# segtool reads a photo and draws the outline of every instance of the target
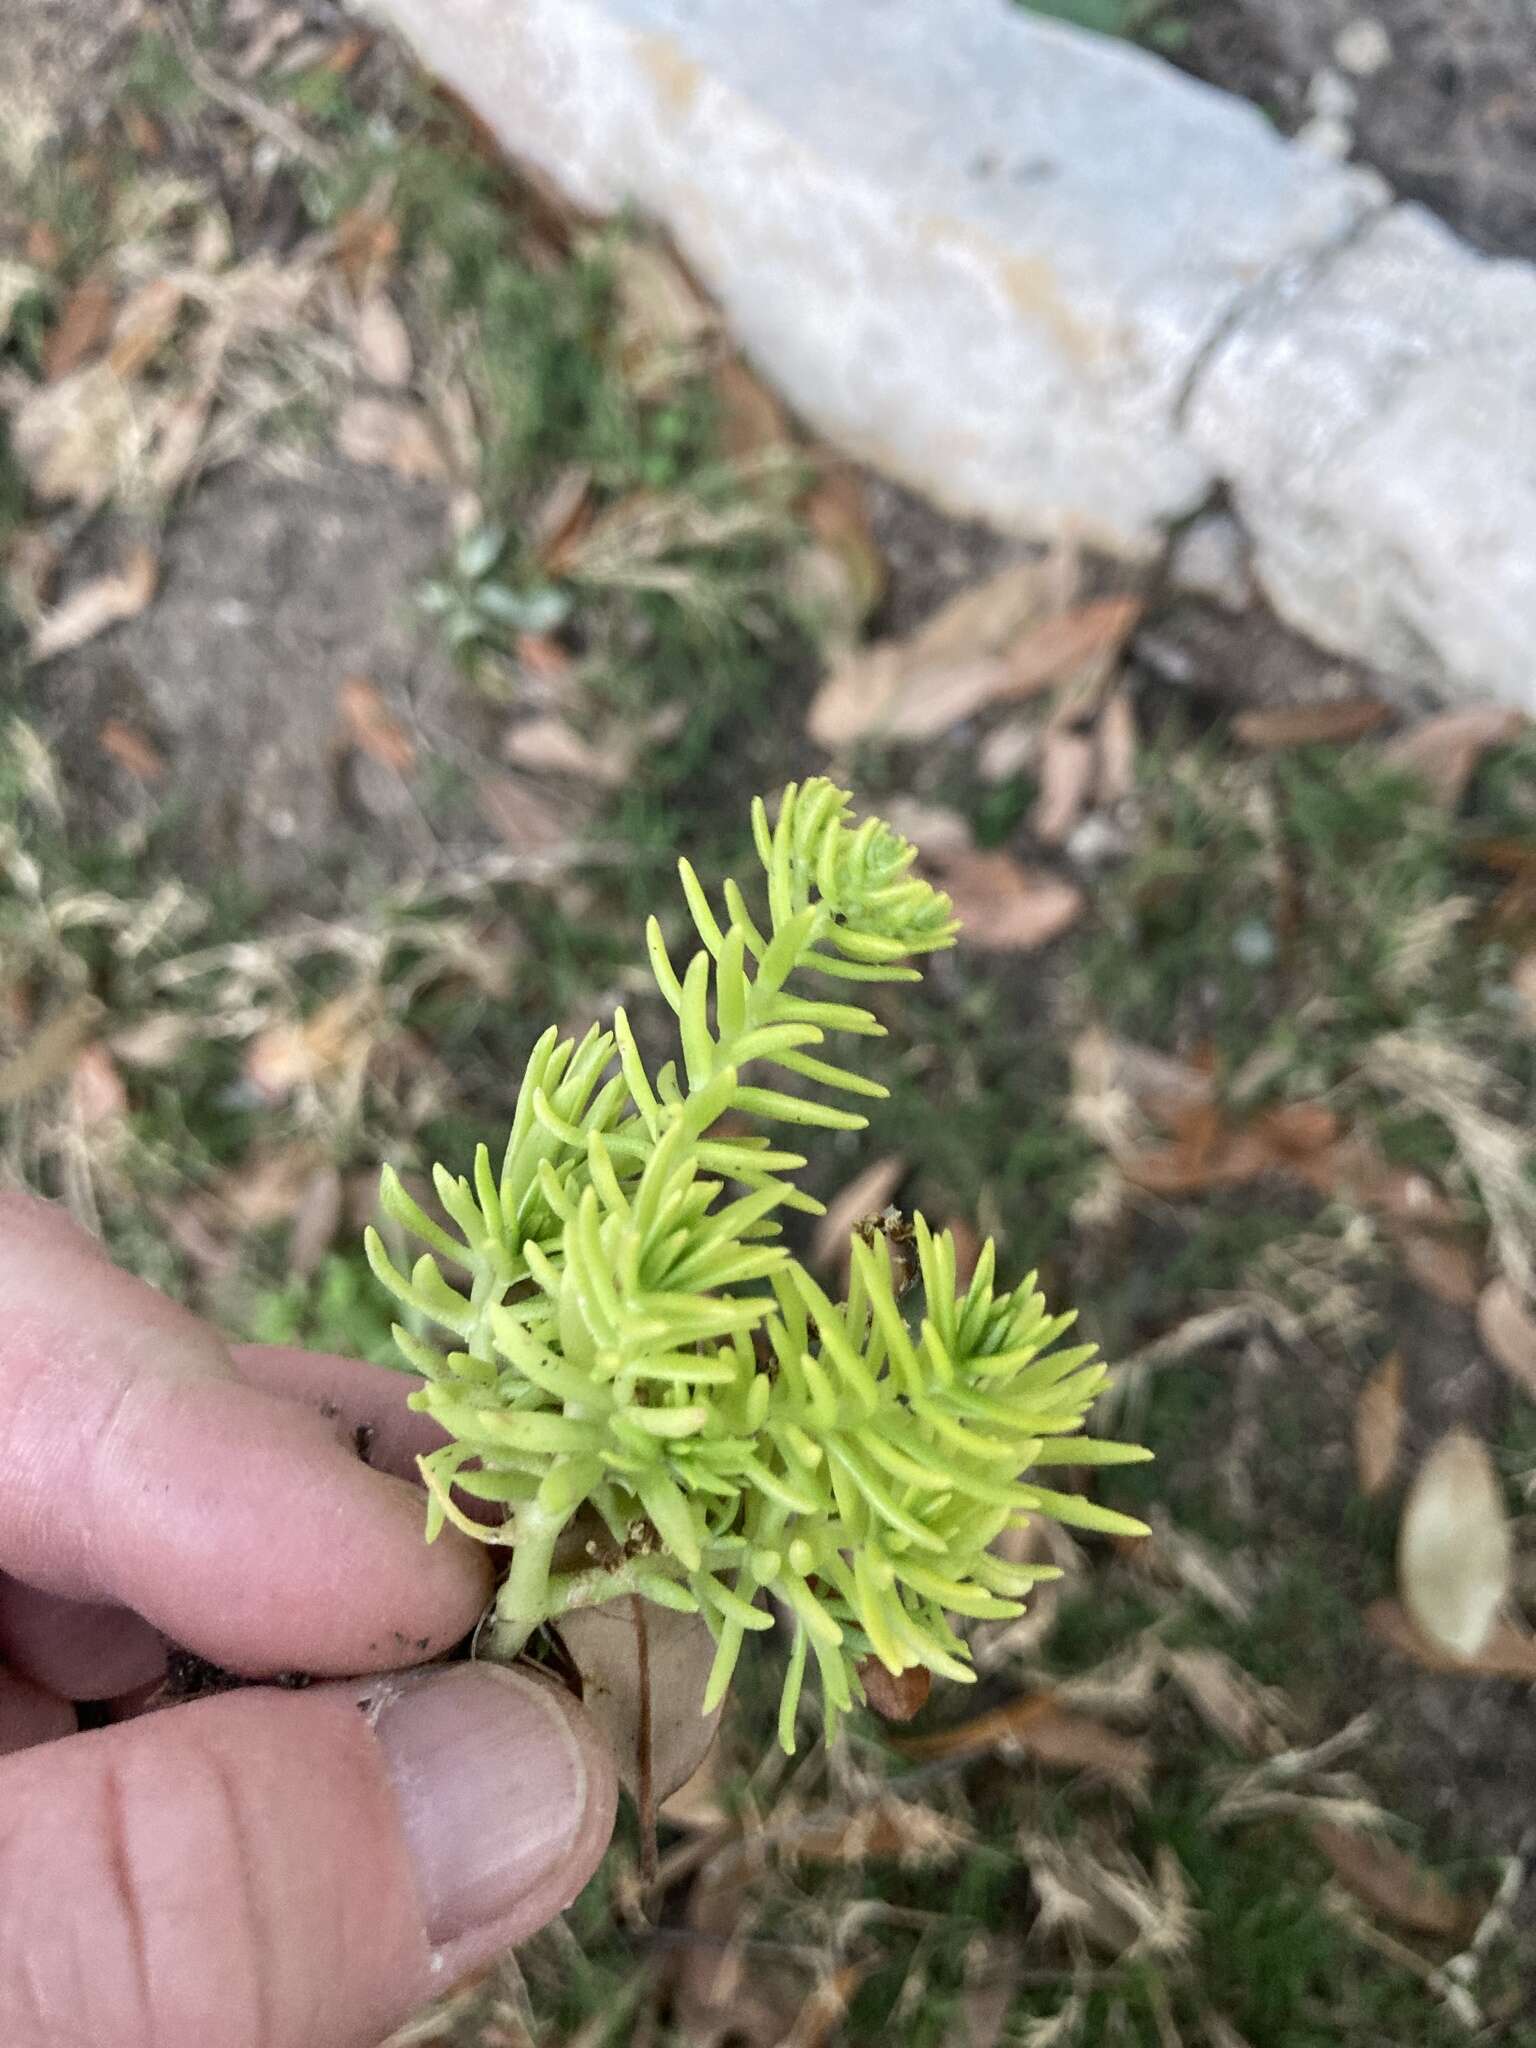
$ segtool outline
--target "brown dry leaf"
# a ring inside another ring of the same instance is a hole
[[[106,336],[111,323],[113,303],[111,285],[101,273],[91,273],[76,286],[65,303],[58,322],[48,336],[41,356],[44,379],[53,385],[72,373],[95,352]]]
[[[1424,1459],[1408,1491],[1399,1532],[1398,1587],[1405,1607],[1420,1630],[1458,1659],[1474,1659],[1487,1643],[1511,1587],[1512,1541],[1498,1474],[1483,1443],[1469,1431],[1457,1429],[1441,1437]]]
[[[786,410],[774,391],[738,355],[730,355],[717,364],[711,379],[719,412],[722,445],[729,460],[742,464],[771,450],[791,445],[795,436]]]
[[[862,623],[877,606],[886,588],[886,565],[873,532],[864,491],[855,474],[843,466],[828,464],[799,508],[801,517],[828,572],[821,580],[838,624],[850,630]]]
[[[413,364],[412,342],[405,321],[382,287],[371,290],[356,303],[351,318],[351,336],[360,369],[373,383],[394,388],[404,387],[410,380]]]
[[[1174,1087],[1164,1101],[1148,1095],[1140,1101],[1169,1131],[1170,1145],[1111,1150],[1121,1176],[1131,1186],[1166,1196],[1201,1193],[1208,1188],[1236,1188],[1263,1174],[1292,1174],[1312,1187],[1393,1213],[1393,1203],[1404,1199],[1394,1169],[1363,1139],[1341,1139],[1336,1115],[1322,1102],[1291,1102],[1242,1122],[1229,1122],[1222,1104],[1185,1087]],[[1419,1186],[1432,1197],[1435,1189],[1415,1175],[1413,1218],[1430,1224],[1450,1220],[1450,1208],[1419,1199]],[[1089,1102],[1090,1112],[1111,1117],[1114,1104]],[[1112,1121],[1105,1134],[1114,1137]]]
[[[349,743],[383,766],[400,775],[408,774],[415,764],[415,745],[385,701],[377,685],[364,675],[353,675],[344,680],[338,693],[338,704]]]
[[[905,1868],[930,1867],[964,1852],[974,1841],[974,1831],[934,1811],[931,1807],[887,1794],[851,1814],[839,1809],[825,1815],[809,1815],[772,1829],[770,1837],[775,1846],[798,1861],[858,1865],[870,1859],[896,1860]]]
[[[898,1724],[910,1721],[926,1704],[932,1690],[932,1674],[924,1667],[911,1667],[895,1675],[876,1657],[867,1657],[859,1664],[858,1673],[868,1707],[884,1721]]]
[[[1054,847],[1064,844],[1085,812],[1095,783],[1099,752],[1092,735],[1065,728],[1053,728],[1044,735],[1038,766],[1039,796],[1029,818],[1030,830],[1043,844]]]
[[[1422,1172],[1389,1162],[1368,1137],[1352,1133],[1307,1157],[1295,1152],[1288,1162],[1296,1174],[1319,1192],[1380,1215],[1395,1224],[1441,1231],[1454,1229],[1459,1221],[1457,1209]]]
[[[721,1744],[712,1745],[692,1775],[679,1787],[658,1804],[659,1819],[692,1834],[713,1834],[731,1830],[736,1824],[723,1801],[726,1787]]]
[[[23,242],[23,261],[35,269],[50,271],[55,270],[63,258],[63,247],[58,235],[48,223],[40,220],[29,224]]]
[[[1511,970],[1510,984],[1519,1004],[1525,1026],[1529,1030],[1536,1029],[1536,950],[1528,950],[1517,958]]]
[[[899,643],[881,642],[851,654],[834,667],[819,688],[808,713],[807,728],[814,742],[834,753],[875,732],[890,733],[909,697],[937,697],[937,708],[907,709],[906,722],[917,719],[920,735],[942,732],[949,723],[988,701],[999,685],[1004,671],[999,656],[972,657],[917,671],[920,686],[914,691],[908,684],[908,657]]]
[[[97,738],[102,751],[135,779],[146,785],[162,781],[167,771],[167,764],[159,752],[143,734],[120,719],[108,718],[101,726]]]
[[[881,1216],[908,1172],[905,1157],[891,1153],[873,1161],[830,1198],[825,1213],[816,1223],[812,1243],[811,1264],[818,1269],[845,1272],[849,1263],[851,1238],[862,1223]]]
[[[375,37],[367,30],[357,29],[349,32],[340,38],[320,62],[318,69],[333,76],[346,76],[374,44]]]
[[[1128,695],[1122,688],[1109,697],[1100,716],[1096,730],[1097,764],[1095,800],[1102,808],[1113,809],[1126,802],[1135,793],[1138,739],[1134,708]]]
[[[1458,807],[1486,752],[1515,738],[1527,723],[1523,713],[1502,706],[1487,705],[1441,714],[1398,736],[1383,747],[1382,760],[1419,778],[1437,803],[1450,811]]]
[[[161,125],[141,107],[129,103],[119,111],[124,134],[131,148],[140,155],[157,162],[165,154],[166,138]]]
[[[1283,1723],[1287,1709],[1282,1693],[1262,1685],[1220,1651],[1199,1648],[1167,1652],[1164,1660],[1169,1674],[1207,1725],[1244,1754],[1255,1757],[1277,1755],[1285,1746]]]
[[[86,1045],[76,1058],[70,1079],[70,1103],[75,1118],[85,1128],[95,1127],[125,1115],[128,1108],[127,1089],[107,1046],[97,1041]]]
[[[821,1981],[806,2000],[788,2033],[783,2038],[781,2048],[828,2048],[838,2036],[852,2000],[872,1965],[866,1962],[853,1962],[841,1966]]]
[[[1520,1298],[1512,1282],[1500,1276],[1483,1291],[1477,1305],[1477,1328],[1484,1350],[1530,1398],[1536,1399],[1536,1317]]]
[[[551,853],[569,845],[582,819],[569,805],[558,803],[522,775],[490,773],[478,777],[475,786],[476,801],[484,818],[512,853],[529,856]]]
[[[1480,1298],[1485,1262],[1471,1243],[1436,1232],[1403,1228],[1396,1236],[1406,1272],[1416,1285],[1437,1299],[1457,1307],[1471,1307]]]
[[[821,684],[806,720],[812,738],[834,752],[875,731],[894,738],[930,738],[1005,692],[1009,674],[1004,655],[1021,630],[1050,599],[1061,579],[1056,564],[1034,560],[1015,564],[950,601],[906,640],[878,642],[840,662]]]
[[[943,862],[940,880],[963,926],[963,944],[987,951],[1036,951],[1061,936],[1079,920],[1086,906],[1084,894],[1075,884],[1045,869],[1026,868],[1003,851],[974,851]]]
[[[365,202],[338,215],[333,231],[332,246],[336,263],[355,295],[360,298],[386,275],[393,265],[400,241],[398,226],[378,204]]]
[[[1479,1914],[1475,1902],[1457,1898],[1437,1875],[1421,1866],[1412,1856],[1385,1838],[1324,1822],[1313,1822],[1309,1834],[1346,1888],[1375,1913],[1416,1934],[1454,1942],[1470,1934]]]
[[[529,520],[524,542],[543,570],[552,575],[559,575],[568,564],[575,545],[589,528],[594,515],[593,478],[590,468],[571,464],[558,475]]]
[[[112,340],[105,360],[118,376],[128,381],[140,374],[174,332],[185,296],[182,286],[167,276],[149,280],[125,302],[112,324]]]
[[[929,1735],[894,1739],[891,1746],[914,1762],[968,1757],[989,1753],[1022,1754],[1050,1768],[1088,1771],[1139,1804],[1144,1799],[1152,1765],[1151,1751],[1143,1741],[1120,1734],[1092,1718],[1062,1709],[1050,1693],[1026,1695],[950,1728]]]
[[[1271,1149],[1278,1159],[1290,1162],[1311,1160],[1330,1151],[1339,1139],[1340,1129],[1337,1114],[1325,1104],[1303,1100],[1285,1104],[1263,1113],[1253,1121],[1252,1129]]]
[[[1386,1486],[1396,1468],[1401,1442],[1404,1416],[1402,1400],[1403,1368],[1400,1353],[1393,1351],[1367,1381],[1358,1398],[1354,1419],[1354,1443],[1356,1470],[1361,1491],[1366,1498],[1374,1498]]]
[[[385,467],[410,480],[443,481],[449,474],[448,463],[430,422],[420,409],[406,401],[358,395],[347,402],[338,420],[335,435],[337,449],[345,458],[365,466]]]
[[[628,747],[596,745],[579,735],[561,718],[550,716],[524,720],[508,730],[503,743],[503,754],[512,765],[534,773],[563,775],[604,787],[619,787],[627,779],[633,762]]]
[[[1354,741],[1378,729],[1392,717],[1391,707],[1379,699],[1363,697],[1348,700],[1241,711],[1232,721],[1231,732],[1243,744],[1261,750],[1279,750],[1317,744],[1340,744]]]
[[[646,1630],[650,1682],[651,1770],[655,1799],[661,1802],[689,1781],[710,1749],[719,1721],[719,1710],[707,1716],[700,1711],[715,1652],[714,1642],[702,1618],[626,1598],[564,1616],[559,1623],[561,1639],[582,1675],[584,1707],[609,1743],[621,1781],[633,1797],[639,1792],[642,1697],[637,1628],[642,1619]]]
[[[158,562],[152,551],[143,545],[131,549],[121,568],[98,577],[79,587],[41,619],[29,639],[29,655],[34,662],[43,662],[86,643],[103,632],[140,614],[151,601],[158,583]]]
[[[254,1153],[223,1175],[217,1185],[218,1203],[230,1224],[243,1232],[263,1229],[290,1219],[319,1168],[325,1163],[321,1149],[312,1142],[297,1140]]]
[[[573,658],[569,651],[549,635],[525,632],[517,635],[515,646],[518,662],[527,675],[540,683],[559,686],[566,681],[573,666]],[[663,744],[680,730],[686,719],[686,708],[672,707],[648,721],[642,729],[647,737]],[[669,713],[681,710],[683,715],[669,726]]]
[[[371,987],[343,991],[306,1019],[271,1024],[250,1043],[244,1063],[245,1078],[265,1101],[276,1104],[286,1099],[297,1087],[318,1085],[331,1078],[360,1068],[372,1051],[379,999]]]
[[[11,446],[36,496],[45,503],[75,502],[90,510],[107,497],[131,458],[140,431],[128,388],[107,363],[94,363],[55,383],[30,387],[11,412]]]
[[[326,1160],[317,1166],[302,1189],[292,1212],[292,1226],[288,1243],[287,1264],[290,1275],[306,1279],[316,1273],[335,1240],[341,1225],[344,1202],[344,1188],[341,1174],[333,1162]]]
[[[1008,649],[1008,679],[1004,695],[1014,698],[1030,695],[1088,669],[1095,675],[1105,672],[1118,657],[1140,616],[1144,605],[1138,597],[1118,596],[1098,599],[1050,617],[1031,628]]]
[[[1380,1599],[1367,1608],[1365,1622],[1372,1636],[1425,1668],[1439,1673],[1510,1678],[1526,1682],[1536,1682],[1536,1637],[1510,1621],[1497,1622],[1479,1652],[1469,1659],[1456,1656],[1424,1634],[1398,1600]]]
[[[639,397],[655,396],[696,367],[701,350],[717,331],[719,317],[676,258],[656,242],[628,238],[609,250],[616,286],[619,363],[627,382]]]
[[[1183,1111],[1214,1102],[1215,1084],[1211,1074],[1187,1061],[1112,1034],[1093,1025],[1080,1034],[1070,1049],[1074,1094],[1088,1097],[1121,1096],[1133,1106],[1157,1116],[1166,1124]]]
[[[49,1016],[15,1054],[0,1062],[0,1108],[14,1105],[69,1074],[83,1045],[88,1041],[103,1013],[103,1007],[96,997],[83,993]]]
[[[1254,1128],[1229,1125],[1216,1103],[1179,1111],[1170,1119],[1175,1141],[1163,1147],[1143,1147],[1116,1155],[1115,1163],[1123,1179],[1133,1186],[1171,1199],[1216,1188],[1245,1185],[1280,1163],[1272,1145]]]

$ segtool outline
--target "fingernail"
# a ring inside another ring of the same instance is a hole
[[[543,1918],[570,1901],[550,1892],[571,1892],[584,1880],[593,1858],[585,1855],[573,1876],[571,1866],[593,1834],[591,1806],[607,1789],[595,1785],[591,1759],[557,1693],[520,1673],[494,1666],[466,1664],[407,1680],[378,1707],[374,1724],[399,1801],[429,1938],[437,1950],[478,1931],[527,1919],[530,1906]]]

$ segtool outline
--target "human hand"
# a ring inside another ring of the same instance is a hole
[[[197,1318],[109,1264],[100,1248],[46,1203],[0,1194],[0,2042],[27,2048],[371,2048],[410,2012],[553,1917],[587,1881],[608,1839],[616,1797],[611,1760],[567,1694],[512,1671],[462,1664],[417,1675],[401,1668],[438,1656],[469,1631],[490,1593],[487,1555],[451,1529],[430,1549],[422,1540],[421,1496],[400,1476],[437,1435],[404,1407],[399,1377],[344,1359],[225,1343]],[[246,1677],[300,1670],[329,1681],[299,1691],[256,1686],[133,1717],[164,1673],[167,1639]],[[111,1725],[78,1734],[73,1701],[110,1701]],[[354,1454],[353,1429],[373,1428],[372,1469]]]

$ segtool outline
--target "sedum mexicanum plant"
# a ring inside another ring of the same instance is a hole
[[[395,1329],[404,1360],[426,1383],[410,1397],[451,1439],[423,1460],[431,1537],[446,1520],[510,1552],[490,1623],[492,1654],[514,1657],[546,1623],[626,1594],[702,1616],[716,1645],[704,1710],[724,1697],[747,1634],[772,1628],[771,1595],[793,1626],[778,1732],[790,1750],[804,1678],[815,1664],[828,1731],[862,1693],[860,1666],[973,1678],[953,1617],[1011,1617],[1047,1567],[1005,1561],[993,1548],[1004,1530],[1037,1513],[1096,1530],[1142,1534],[1142,1524],[1040,1480],[1053,1467],[1139,1461],[1140,1448],[1083,1436],[1085,1414],[1106,1372],[1089,1346],[1060,1344],[1074,1317],[1050,1313],[1031,1276],[1011,1292],[998,1287],[990,1241],[962,1290],[952,1237],[912,1218],[917,1273],[909,1290],[881,1226],[854,1234],[846,1299],[834,1300],[779,1240],[785,1211],[821,1211],[794,1179],[806,1160],[751,1124],[856,1130],[866,1118],[831,1097],[882,1097],[880,1084],[826,1057],[827,1041],[883,1036],[874,1015],[825,987],[918,979],[913,959],[954,943],[950,901],[911,872],[915,849],[876,818],[854,821],[844,791],[815,779],[752,811],[767,915],[729,880],[717,907],[686,860],[679,872],[700,944],[680,972],[653,918],[646,933],[655,982],[676,1019],[681,1057],[650,1072],[624,1011],[577,1043],[550,1029],[532,1050],[499,1166],[482,1144],[468,1179],[434,1170],[445,1227],[385,1170],[382,1209],[426,1248],[405,1274],[371,1231],[369,1261],[417,1327]],[[607,1536],[560,1569],[562,1542],[581,1513]],[[500,1523],[469,1518],[455,1493],[500,1506]],[[776,1067],[795,1087],[760,1078]]]

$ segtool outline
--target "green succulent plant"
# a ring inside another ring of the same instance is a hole
[[[731,880],[718,911],[686,860],[680,877],[700,943],[680,973],[653,918],[646,933],[655,982],[676,1017],[681,1056],[651,1076],[624,1011],[577,1043],[548,1031],[529,1058],[499,1170],[482,1144],[469,1178],[434,1170],[444,1227],[385,1170],[382,1209],[427,1248],[406,1275],[371,1231],[367,1254],[381,1282],[452,1347],[395,1327],[404,1362],[426,1382],[411,1398],[451,1439],[419,1462],[430,1492],[429,1536],[448,1521],[511,1552],[491,1623],[494,1653],[516,1655],[545,1622],[626,1594],[702,1615],[717,1645],[705,1710],[724,1697],[746,1634],[772,1628],[771,1594],[793,1622],[778,1732],[791,1750],[804,1674],[814,1658],[829,1731],[859,1696],[865,1660],[967,1680],[975,1676],[950,1617],[1009,1617],[1048,1568],[1007,1562],[992,1547],[1003,1530],[1036,1513],[1107,1532],[1143,1533],[1139,1522],[1035,1481],[1039,1469],[1140,1460],[1144,1451],[1079,1433],[1105,1371],[1089,1346],[1060,1346],[1074,1316],[1050,1313],[1031,1276],[1011,1292],[997,1289],[990,1241],[962,1290],[951,1236],[912,1219],[921,1312],[909,1308],[884,1229],[854,1234],[846,1299],[834,1300],[778,1240],[784,1211],[821,1212],[793,1177],[806,1161],[744,1121],[856,1130],[866,1118],[826,1096],[880,1097],[881,1085],[822,1056],[828,1038],[883,1035],[870,1011],[805,987],[917,979],[913,958],[954,943],[950,901],[911,872],[915,849],[876,818],[854,822],[845,791],[815,779],[752,811],[768,907],[763,923]],[[581,1510],[593,1510],[611,1542],[597,1560],[558,1570],[556,1549]],[[504,1508],[494,1527],[466,1515],[455,1492]],[[744,1077],[763,1066],[793,1076],[796,1091]]]

